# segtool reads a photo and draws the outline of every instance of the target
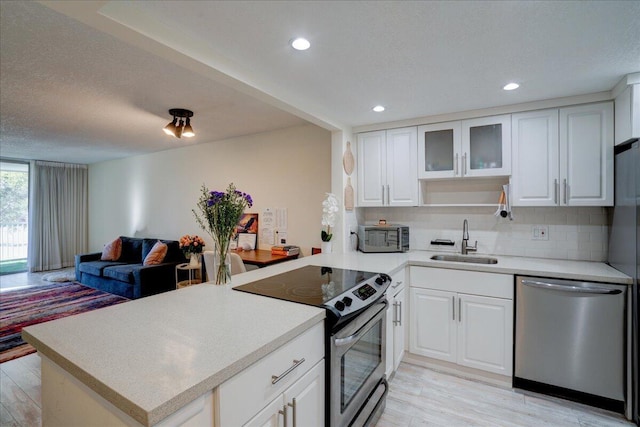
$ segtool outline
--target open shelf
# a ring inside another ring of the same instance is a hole
[[[420,180],[420,206],[435,207],[493,207],[497,206],[504,184],[509,184],[509,177],[504,177],[457,179],[435,180]]]

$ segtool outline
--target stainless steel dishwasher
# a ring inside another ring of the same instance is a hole
[[[516,287],[514,387],[522,388],[563,397],[623,413],[625,397],[625,374],[626,298],[627,286],[618,285],[516,276]]]

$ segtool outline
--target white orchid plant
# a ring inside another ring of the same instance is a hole
[[[323,207],[322,224],[327,229],[323,229],[321,233],[321,238],[323,242],[328,242],[331,240],[332,236],[331,228],[335,226],[335,223],[337,218],[337,214],[339,210],[337,197],[332,193],[326,193],[326,198],[322,204]]]

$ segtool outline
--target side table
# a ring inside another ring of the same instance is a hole
[[[201,264],[193,265],[189,263],[183,263],[177,265],[175,270],[176,282],[176,289],[180,289],[189,286],[202,283],[201,276]],[[187,280],[179,280],[181,275],[179,272],[181,271],[186,272]]]

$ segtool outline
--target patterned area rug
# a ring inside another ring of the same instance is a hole
[[[56,283],[9,291],[0,293],[0,363],[11,360],[35,352],[34,348],[22,340],[21,332],[24,327],[101,308],[128,301],[128,299],[75,283]]]

